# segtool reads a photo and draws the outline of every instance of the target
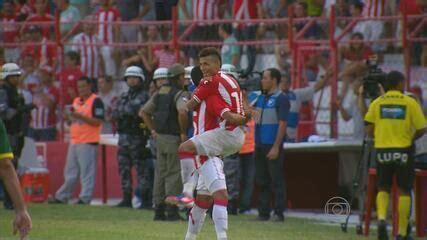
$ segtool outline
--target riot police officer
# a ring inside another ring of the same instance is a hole
[[[16,170],[18,164],[18,160],[20,157],[22,149],[24,145],[25,113],[29,111],[26,108],[24,99],[18,92],[17,86],[19,85],[21,73],[20,67],[14,63],[7,63],[2,66],[0,73],[0,78],[3,82],[0,86],[0,116],[4,122],[6,129],[7,129],[9,141],[14,155],[13,164]],[[9,195],[5,190],[4,205],[4,209],[14,209]]]
[[[113,111],[113,118],[117,125],[119,137],[118,146],[118,156],[119,172],[121,179],[121,184],[123,195],[123,199],[116,207],[127,207],[132,208],[132,183],[131,170],[132,166],[136,166],[137,180],[137,188],[141,188],[143,192],[151,192],[147,188],[151,190],[151,186],[147,186],[147,182],[144,175],[144,163],[148,156],[147,150],[145,148],[148,136],[145,130],[142,120],[138,115],[139,110],[149,98],[147,91],[143,87],[143,83],[145,79],[142,68],[135,66],[130,66],[125,71],[124,78],[130,89],[118,99],[117,106]]]

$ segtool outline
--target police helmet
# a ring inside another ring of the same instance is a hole
[[[168,76],[168,69],[163,67],[161,68],[157,68],[154,72],[153,76],[153,80],[156,80],[162,78],[167,78]]]
[[[0,74],[0,79],[5,79],[9,76],[18,76],[22,74],[22,72],[20,68],[17,64],[13,63],[6,63],[1,67]]]
[[[130,66],[125,70],[124,77],[125,81],[126,79],[126,78],[131,76],[136,77],[138,77],[142,80],[140,81],[145,81],[145,77],[143,73],[143,71],[140,67],[136,66]]]
[[[237,80],[239,77],[239,75],[235,66],[231,64],[223,64],[221,67],[220,71],[223,73],[228,74],[232,76]]]
[[[185,78],[187,79],[191,79],[191,72],[194,67],[195,66],[189,66],[185,67]]]

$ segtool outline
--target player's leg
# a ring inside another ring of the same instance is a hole
[[[244,140],[244,132],[241,128],[237,128],[232,131],[226,130],[227,129],[216,128],[195,136],[185,142],[181,144],[178,151],[181,152],[186,151],[194,153],[197,155],[216,156],[227,156],[238,152],[243,144]]]
[[[175,195],[168,196],[165,201],[169,204],[181,206],[188,208],[191,208],[194,204],[194,200],[193,196],[194,190],[197,184],[197,174],[195,168],[194,157],[187,154],[187,156],[180,152],[181,179],[182,177],[183,190],[181,194],[175,196]]]
[[[195,240],[197,236],[200,232],[206,217],[206,213],[213,203],[212,197],[210,195],[202,179],[203,178],[199,178],[197,184],[197,190],[198,194],[194,205],[190,212],[188,220],[188,226],[186,235],[185,240]]]
[[[212,194],[214,206],[213,207],[212,217],[215,225],[215,228],[218,240],[227,240],[228,220],[228,214],[227,210],[228,200],[228,196],[225,179],[225,175],[223,171],[223,164],[222,160],[217,157],[213,157],[208,159],[200,169],[201,176],[203,180],[208,188],[209,192],[214,193]]]
[[[394,173],[394,169],[391,163],[377,162],[377,181],[378,191],[376,199],[377,208],[378,230],[378,239],[388,239],[387,228],[387,224],[386,220],[389,201],[390,191],[392,185],[392,181]],[[378,156],[379,152],[377,155]]]
[[[396,172],[397,182],[399,189],[398,211],[399,221],[399,229],[398,233],[401,237],[405,237],[408,233],[407,229],[408,227],[411,208],[411,196],[412,184],[414,180],[415,173],[413,164],[413,160],[408,153],[406,159],[407,159],[406,163],[398,164],[396,166]]]

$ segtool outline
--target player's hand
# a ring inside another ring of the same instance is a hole
[[[255,122],[258,123],[259,123],[261,114],[260,113],[258,110],[251,110],[251,114],[252,120],[253,118]]]
[[[24,240],[32,228],[32,221],[27,211],[22,211],[16,213],[15,219],[13,223],[13,234],[16,235],[19,231],[20,239],[23,240]]]
[[[278,159],[279,155],[279,147],[273,146],[270,150],[266,157],[267,157],[268,160],[274,160]]]

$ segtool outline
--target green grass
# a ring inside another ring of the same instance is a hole
[[[184,239],[187,222],[152,222],[153,212],[145,210],[114,209],[106,206],[91,206],[34,204],[29,207],[33,222],[33,228],[29,240],[46,240],[50,239],[61,240],[70,239],[77,240],[122,240],[135,239],[139,240],[176,239]],[[314,221],[291,218],[286,218],[285,223],[265,222],[254,221],[255,216],[251,215],[230,216],[229,223],[229,239],[234,240],[273,240],[277,239],[284,240],[315,240],[375,239],[373,230],[370,238],[356,236],[354,228],[350,228],[347,234],[342,233],[338,225],[334,226],[322,225]],[[0,209],[0,239],[18,239],[11,234],[11,224],[13,216],[13,212]],[[203,240],[216,239],[212,220],[208,218],[198,239]]]

